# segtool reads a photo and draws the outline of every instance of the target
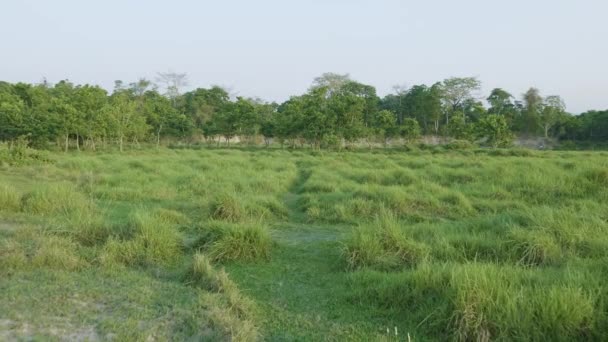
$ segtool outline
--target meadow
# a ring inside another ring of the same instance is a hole
[[[0,159],[0,340],[140,340],[403,341],[452,340],[465,341],[560,340],[606,341],[608,335],[608,153],[496,149],[402,148],[343,152],[230,147],[226,148],[136,149],[124,152],[23,152],[18,159]]]

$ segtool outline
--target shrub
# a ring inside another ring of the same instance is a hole
[[[449,143],[445,145],[445,148],[449,150],[468,150],[474,148],[475,146],[473,143],[467,140],[460,140],[456,139],[458,140],[453,140],[449,142]]]

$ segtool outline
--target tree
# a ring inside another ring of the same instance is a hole
[[[120,152],[123,152],[124,141],[130,139],[136,140],[147,133],[148,126],[145,122],[145,118],[136,109],[136,103],[129,98],[128,95],[123,92],[118,92],[113,95],[109,104],[104,107],[103,111],[105,115],[107,115],[109,122],[109,126],[114,137],[118,140]]]
[[[183,97],[183,104],[180,109],[183,113],[191,119],[195,128],[200,132],[201,130],[208,137],[217,134],[213,126],[213,118],[218,112],[223,111],[230,101],[230,96],[226,90],[218,86],[212,86],[210,89],[198,88],[190,92],[185,93]]]
[[[166,94],[172,101],[175,107],[182,88],[188,85],[188,78],[186,73],[178,73],[169,71],[169,72],[160,73],[162,72],[157,73],[157,81],[165,85],[166,90]]]
[[[79,128],[79,135],[83,136],[94,151],[96,147],[95,140],[105,134],[106,127],[106,118],[103,117],[101,110],[107,102],[107,92],[103,89],[97,86],[83,85],[85,86],[78,86],[74,89],[72,101],[75,109],[81,116],[83,121],[81,126]]]
[[[327,88],[326,93],[328,96],[339,90],[346,84],[352,81],[349,74],[340,74],[328,72],[323,74],[320,76],[315,78],[311,87],[310,90],[313,90],[321,88]]]
[[[510,93],[500,88],[494,88],[491,92],[487,99],[487,100],[491,107],[488,112],[492,114],[504,115],[509,109],[513,107],[513,100],[512,102],[513,97]]]
[[[365,126],[367,127],[371,126],[374,115],[378,110],[378,105],[380,100],[376,93],[375,87],[354,81],[349,81],[342,85],[339,92],[341,94],[351,94],[357,97],[362,99],[364,104],[362,110],[362,119]]]
[[[538,89],[532,87],[523,95],[523,99],[525,104],[523,115],[522,117],[524,130],[525,134],[528,135],[532,132],[536,130],[538,124],[539,116],[542,110],[543,104],[543,99]]]
[[[348,142],[351,142],[363,136],[365,132],[365,114],[366,102],[364,98],[350,92],[342,91],[334,94],[328,99],[324,114],[328,119],[333,121],[335,126],[333,132],[338,138],[342,138]]]
[[[565,113],[565,104],[560,96],[553,95],[545,98],[540,115],[540,121],[543,128],[545,138],[548,138],[548,134],[550,129],[559,122],[560,118],[562,118]]]
[[[455,139],[463,140],[467,140],[471,139],[471,129],[470,125],[465,122],[463,115],[455,115],[449,123],[449,124],[445,126],[445,131],[448,136]]]
[[[492,114],[481,119],[475,126],[475,131],[478,138],[485,139],[486,144],[492,147],[508,147],[512,142],[513,136],[510,130],[507,122],[503,116]]]
[[[161,137],[165,132],[169,132],[175,136],[183,136],[191,130],[191,122],[185,115],[178,112],[172,105],[171,101],[167,98],[162,96],[155,90],[148,90],[143,95],[141,113],[145,118],[148,125],[153,129],[157,146],[160,146]]]
[[[466,77],[462,78],[456,77],[452,77],[443,81],[442,86],[442,95],[446,105],[449,109],[446,113],[446,125],[449,121],[449,115],[452,114],[458,110],[462,110],[462,106],[466,100],[474,99],[474,93],[480,90],[481,86],[481,82],[475,77]],[[466,123],[466,117],[464,117],[465,121]],[[464,111],[461,113],[465,114]]]
[[[412,118],[405,118],[402,124],[399,128],[399,133],[404,140],[408,142],[418,138],[420,135],[420,127],[418,121]]]
[[[11,141],[26,133],[26,129],[24,120],[26,108],[25,103],[16,95],[11,93],[9,88],[4,91],[0,90],[0,140],[9,140]]]
[[[394,113],[388,110],[382,110],[377,112],[375,118],[374,123],[374,127],[376,132],[379,136],[383,138],[383,143],[386,145],[389,139],[397,135],[397,122],[396,117]]]

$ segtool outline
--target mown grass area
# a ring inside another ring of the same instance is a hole
[[[232,149],[139,150],[126,153],[49,153],[46,159],[0,166],[0,286],[0,339],[231,340],[542,340],[607,340],[608,324],[608,152],[537,152],[525,150],[435,150],[335,152]]]

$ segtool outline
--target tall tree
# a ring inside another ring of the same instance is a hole
[[[173,101],[173,105],[176,106],[177,104],[177,99],[181,93],[182,88],[188,85],[188,77],[186,73],[178,73],[170,71],[168,72],[161,72],[157,73],[157,81],[161,83],[165,86],[166,91],[166,95]]]
[[[548,138],[548,134],[550,129],[558,123],[565,113],[565,109],[566,107],[564,102],[560,96],[554,95],[545,98],[544,102],[543,107],[540,113],[540,120],[543,130],[545,138]]]
[[[321,88],[326,88],[327,95],[330,95],[342,88],[345,84],[352,81],[349,74],[340,74],[328,72],[323,74],[320,76],[315,78],[311,87],[311,90]]]
[[[538,89],[533,87],[523,94],[523,98],[525,106],[524,112],[522,117],[524,130],[525,134],[528,135],[536,130],[538,124],[539,116],[542,110],[543,104],[543,99]]]
[[[475,98],[475,92],[479,91],[481,87],[481,83],[476,77],[452,77],[443,81],[442,86],[443,99],[449,109],[446,113],[446,119],[445,124],[449,123],[449,115],[459,110],[463,113],[462,106],[466,100],[473,99]],[[464,117],[464,118],[466,122],[466,117]]]

